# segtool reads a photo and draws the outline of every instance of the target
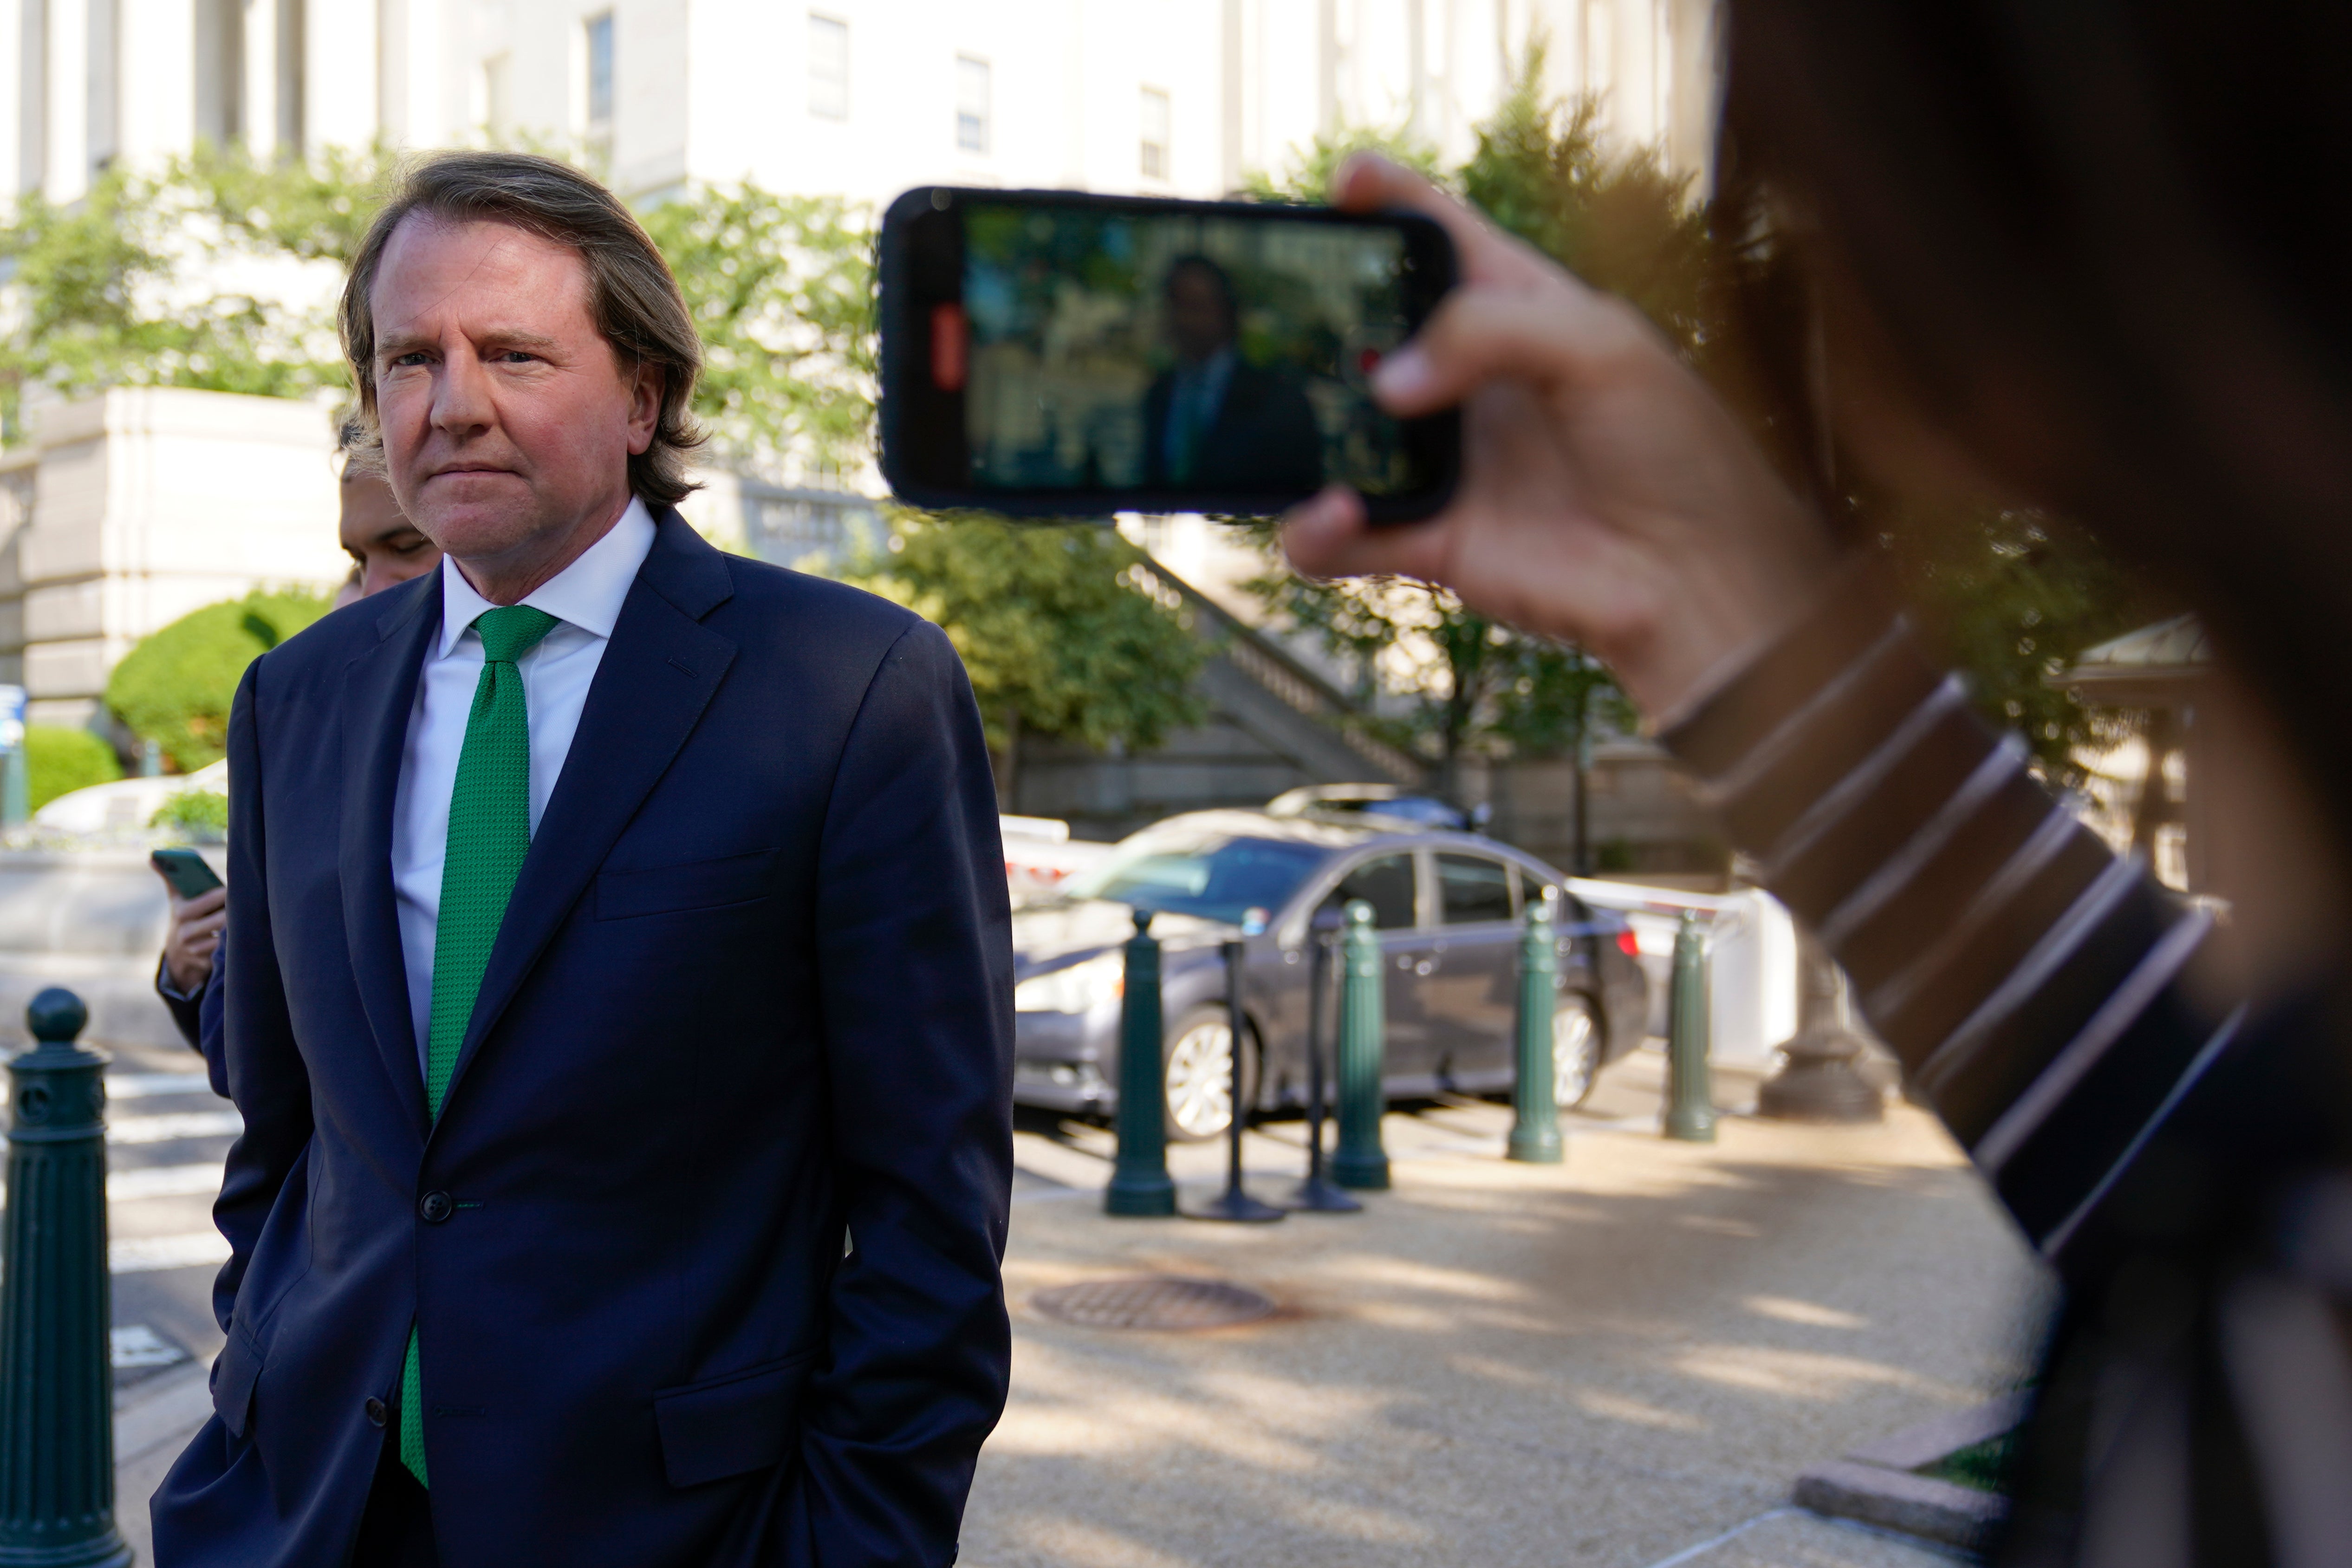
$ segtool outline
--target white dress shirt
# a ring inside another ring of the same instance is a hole
[[[399,927],[420,1068],[425,1071],[430,1020],[436,929],[452,792],[485,651],[473,620],[494,606],[473,589],[452,560],[445,559],[442,571],[443,619],[438,637],[426,649],[409,722],[394,814],[391,858]],[[642,500],[634,497],[615,525],[570,565],[520,602],[556,616],[559,624],[517,662],[525,691],[530,740],[530,824],[535,833],[569,752],[588,693],[626,596],[655,540],[656,525]]]

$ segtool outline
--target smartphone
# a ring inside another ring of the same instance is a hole
[[[157,848],[151,852],[151,862],[167,879],[174,891],[183,899],[192,899],[224,885],[202,855],[192,849],[178,847]]]
[[[1454,489],[1461,458],[1458,413],[1400,421],[1377,407],[1368,383],[1381,358],[1412,335],[1455,280],[1454,250],[1440,225],[1413,214],[1356,215],[1307,206],[926,186],[902,195],[886,212],[879,241],[881,468],[896,494],[914,505],[982,509],[1017,516],[1100,516],[1119,511],[1269,515],[1338,480],[1360,490],[1374,522],[1410,521],[1441,510]]]

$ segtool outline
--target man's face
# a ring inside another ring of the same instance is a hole
[[[1229,343],[1234,335],[1234,323],[1216,280],[1197,266],[1179,268],[1169,279],[1166,291],[1170,331],[1179,355],[1189,363],[1206,360]]]
[[[588,272],[578,252],[506,225],[486,222],[446,224],[416,214],[401,223],[383,253],[372,290],[377,407],[396,509],[438,548],[469,563],[542,552],[551,538],[587,525],[600,531],[617,517],[628,498],[627,458],[648,449],[658,409],[659,374],[642,370],[626,378],[590,316]]]
[[[443,552],[407,520],[385,480],[370,474],[349,474],[341,484],[340,542],[354,564],[356,596],[364,597],[430,572]]]

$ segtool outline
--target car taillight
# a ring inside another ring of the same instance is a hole
[[[1629,928],[1621,930],[1617,934],[1617,944],[1622,952],[1631,958],[1639,959],[1641,955],[1638,941],[1634,932]]]

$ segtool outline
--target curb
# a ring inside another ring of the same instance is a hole
[[[1843,1458],[1811,1467],[1798,1478],[1792,1500],[1798,1506],[1829,1517],[1844,1519],[1964,1549],[1976,1548],[2006,1516],[2008,1504],[2004,1497],[1914,1473],[1950,1455],[2015,1430],[2027,1412],[2025,1395],[2011,1394],[1972,1409],[1942,1415],[1862,1446]]]

